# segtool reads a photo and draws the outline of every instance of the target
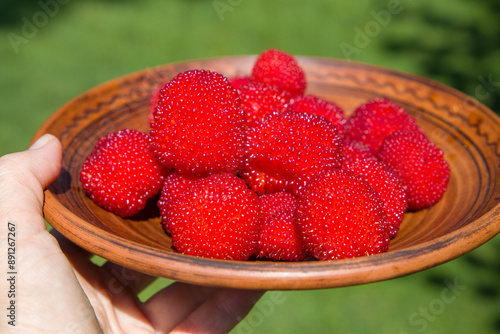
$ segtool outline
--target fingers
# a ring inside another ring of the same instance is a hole
[[[158,332],[168,332],[172,330],[179,332],[195,332],[212,333],[227,332],[237,324],[250,310],[261,295],[262,291],[249,291],[211,288],[179,283],[175,283],[159,292],[144,304],[138,303],[133,297],[154,279],[150,276],[126,269],[111,263],[104,265],[104,270],[100,270],[89,262],[89,253],[68,241],[55,231],[53,235],[57,238],[60,247],[72,265],[70,269],[53,238],[48,238],[42,214],[43,198],[43,190],[56,179],[61,170],[62,150],[60,142],[53,135],[43,135],[27,151],[6,155],[0,159],[0,210],[3,220],[15,222],[20,236],[25,242],[24,254],[33,254],[32,258],[38,259],[38,267],[49,273],[55,260],[60,271],[65,273],[54,277],[47,277],[44,281],[66,281],[60,286],[73,287],[72,293],[62,292],[58,298],[62,301],[67,299],[69,304],[80,301],[93,301],[102,300],[105,296],[111,302],[122,305],[121,314],[130,314],[126,310],[133,310],[139,304],[143,313],[139,314],[134,313],[134,319],[145,317],[154,325]],[[33,265],[24,275],[37,274]],[[45,278],[39,276],[35,281],[40,284]],[[82,287],[88,296],[83,295]],[[75,274],[81,286],[76,281]]]
[[[36,142],[32,146],[29,150],[6,155],[0,158],[0,195],[2,199],[0,203],[0,210],[3,218],[13,222],[22,222],[20,233],[21,237],[28,237],[45,229],[45,224],[41,217],[43,201],[43,189],[56,179],[61,170],[62,150],[60,142],[53,136],[48,134],[43,136]]]
[[[116,286],[120,285],[129,290],[133,295],[137,295],[154,281],[156,277],[149,275],[130,269],[124,267],[108,261],[101,267],[107,270],[112,274],[114,278],[110,280],[110,284],[112,284]]]
[[[43,189],[55,180],[60,173],[62,161],[62,148],[58,139],[54,135],[46,134],[41,137],[27,150],[6,155],[0,158],[0,174],[3,178],[3,182],[10,186],[24,187],[28,187],[38,193],[39,188]]]
[[[142,305],[143,312],[157,331],[162,333],[169,332],[186,318],[218,290],[213,288],[198,286],[177,282],[175,282],[157,293]]]
[[[112,291],[120,291],[126,289],[133,295],[137,295],[157,278],[152,276],[129,269],[108,261],[101,268],[109,272],[110,273],[107,284]],[[61,249],[73,267],[79,271],[84,272],[94,271],[96,269],[94,264],[90,260],[92,254],[67,239],[56,230],[54,229],[50,232],[57,240]]]
[[[59,244],[59,246],[70,262],[71,262],[75,259],[81,259],[79,258],[88,259],[93,255],[84,249],[78,246],[66,238],[58,231],[54,227],[50,232]]]
[[[58,176],[61,170],[62,158],[62,147],[60,141],[54,136],[50,134],[45,134],[32,144],[27,152],[30,154],[29,159],[30,160],[27,166],[30,170],[37,178],[44,189],[51,184]]]
[[[16,300],[27,308],[16,327],[22,332],[43,327],[47,332],[58,333],[69,325],[84,323],[81,328],[86,332],[96,332],[98,327],[95,315],[91,313],[85,317],[77,312],[68,312],[68,310],[86,309],[91,310],[89,302],[78,283],[73,270],[62,253],[56,240],[47,232],[42,214],[43,200],[43,190],[56,179],[61,170],[62,150],[60,142],[53,135],[44,135],[32,145],[29,150],[6,155],[0,158],[0,229],[12,226],[15,230],[12,235],[15,241],[16,259],[15,271],[19,274],[15,283],[23,288],[16,291]],[[50,316],[54,314],[66,314],[58,320]],[[0,238],[7,237],[7,233],[0,233]],[[49,318],[55,321],[46,322]]]
[[[263,291],[245,290],[220,289],[209,299],[185,319],[175,328],[171,331],[174,333],[227,333],[241,321],[248,313],[263,294]]]
[[[144,304],[143,311],[156,330],[160,332],[205,333],[223,333],[227,332],[243,319],[264,292],[260,291],[224,289],[205,287],[176,282],[159,292]]]

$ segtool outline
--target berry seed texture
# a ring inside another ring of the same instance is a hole
[[[443,152],[429,138],[403,106],[383,96],[376,96],[362,103],[348,117],[341,105],[312,94],[307,90],[307,74],[293,56],[281,50],[269,49],[258,55],[251,73],[232,78],[206,69],[186,70],[152,91],[148,110],[149,134],[128,128],[104,135],[83,163],[80,172],[80,180],[83,190],[100,207],[124,218],[139,214],[148,201],[156,201],[166,238],[171,237],[174,250],[186,255],[227,260],[257,260],[278,261],[333,260],[372,255],[388,251],[391,241],[397,234],[406,212],[428,209],[444,197],[450,176],[450,169]]]

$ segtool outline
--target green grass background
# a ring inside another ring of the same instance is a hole
[[[1,0],[0,5],[0,155],[26,148],[36,130],[48,116],[67,101],[86,90],[107,80],[135,71],[165,63],[195,58],[239,54],[256,54],[268,48],[279,48],[293,54],[346,58],[384,66],[428,77],[456,88],[477,99],[496,111],[500,111],[500,20],[500,2],[493,0],[470,1],[456,0],[305,1],[193,0],[158,1],[148,0],[99,1],[55,0]],[[402,278],[360,286],[312,291],[268,292],[233,333],[500,333],[500,240],[498,236],[480,248],[458,259],[432,269]],[[381,11],[394,10],[365,40],[360,40],[359,31],[374,28]],[[144,299],[169,281],[161,280],[140,296]],[[356,52],[349,55],[342,50],[342,45],[356,46]],[[454,291],[449,284],[458,286]]]

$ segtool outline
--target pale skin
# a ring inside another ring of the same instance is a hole
[[[136,294],[153,281],[153,277],[133,271],[108,262],[101,268],[90,261],[90,254],[69,241],[56,232],[48,233],[43,216],[43,190],[56,179],[61,169],[62,150],[60,142],[52,135],[44,135],[26,151],[6,155],[0,158],[0,254],[2,273],[0,284],[1,333],[201,333],[227,333],[244,318],[264,292],[196,286],[177,282],[158,292],[146,302],[139,301]],[[15,286],[10,285],[8,271],[8,232],[15,225]],[[10,324],[8,308],[13,299],[15,304],[15,327]],[[7,298],[7,294],[11,289],[15,294],[15,298]]]

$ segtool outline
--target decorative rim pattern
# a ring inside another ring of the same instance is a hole
[[[442,201],[429,210],[407,214],[400,233],[392,242],[389,252],[368,257],[325,262],[311,261],[296,263],[286,263],[266,261],[226,261],[197,258],[176,253],[170,249],[170,240],[161,229],[159,218],[148,214],[124,220],[100,209],[85,196],[77,179],[80,164],[100,137],[108,132],[129,126],[147,132],[147,110],[151,91],[161,83],[188,69],[210,69],[229,76],[249,74],[256,56],[237,56],[175,63],[130,74],[95,87],[66,104],[49,118],[36,133],[34,140],[46,132],[52,133],[60,138],[64,148],[62,172],[58,180],[45,191],[45,218],[66,237],[87,250],[116,263],[145,273],[196,284],[251,289],[312,289],[361,284],[398,277],[429,268],[463,255],[500,233],[500,119],[491,110],[456,90],[424,78],[366,64],[314,57],[297,57],[308,78],[308,92],[336,102],[349,112],[362,102],[377,95],[389,98],[402,105],[414,116],[433,141],[444,150],[452,169],[452,175],[449,188]]]

